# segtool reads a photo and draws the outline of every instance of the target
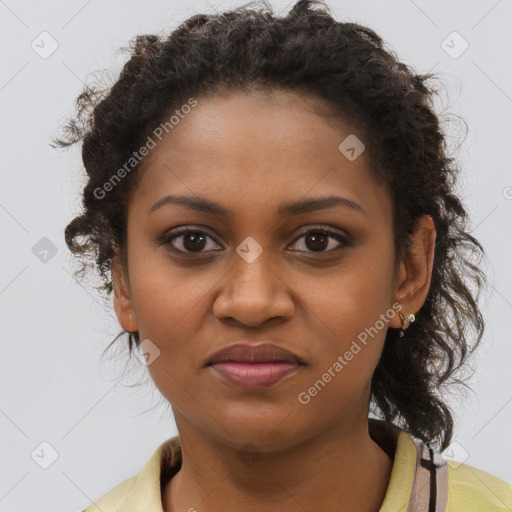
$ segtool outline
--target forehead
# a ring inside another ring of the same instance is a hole
[[[364,140],[364,136],[348,123],[333,114],[333,110],[325,100],[299,93],[277,90],[269,92],[230,92],[197,99],[197,105],[177,123],[146,157],[142,169],[143,175],[134,198],[149,208],[165,194],[185,193],[213,199],[232,209],[261,205],[268,207],[302,197],[338,193],[378,209],[386,205],[377,204],[387,199],[369,167],[369,159],[364,152],[354,160],[349,160],[338,147],[347,137],[355,135]]]
[[[197,105],[187,114],[178,119],[174,116],[178,123],[167,133],[159,144],[159,151],[153,151],[149,156],[148,161],[160,157],[166,158],[171,153],[177,154],[181,151],[189,151],[194,146],[194,154],[215,151],[215,143],[222,143],[223,149],[231,151],[229,157],[237,150],[243,149],[249,156],[252,151],[258,153],[263,149],[267,152],[281,152],[289,147],[295,150],[302,150],[305,155],[312,155],[313,144],[318,146],[317,153],[346,134],[351,133],[351,126],[335,115],[333,107],[323,99],[303,93],[280,89],[275,90],[241,91],[223,91],[204,97],[197,98]],[[328,140],[324,140],[327,133],[331,136]]]

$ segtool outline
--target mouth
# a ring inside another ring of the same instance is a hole
[[[271,343],[260,344],[255,346],[247,343],[238,343],[223,348],[215,353],[206,365],[207,368],[211,368],[215,375],[224,381],[236,387],[248,390],[262,389],[273,385],[297,373],[305,364],[297,355],[284,348]]]

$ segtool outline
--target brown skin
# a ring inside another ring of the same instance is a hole
[[[392,224],[392,205],[388,191],[374,179],[365,153],[351,162],[337,149],[341,141],[353,131],[341,121],[326,120],[314,111],[328,106],[320,100],[276,90],[273,94],[235,93],[203,99],[147,157],[142,180],[130,201],[128,215],[128,270],[114,261],[114,303],[117,316],[125,331],[139,331],[141,340],[150,339],[162,352],[148,367],[155,384],[172,405],[183,448],[183,466],[162,492],[164,512],[188,511],[192,506],[203,512],[238,510],[260,512],[264,502],[266,511],[343,510],[378,512],[389,483],[392,460],[368,435],[368,413],[371,377],[379,359],[388,327],[402,327],[398,314],[305,406],[296,397],[311,387],[349,347],[358,334],[375,323],[398,300],[405,316],[420,311],[429,290],[436,232],[430,215],[422,218],[417,226],[410,256],[395,269]],[[216,350],[240,340],[269,341],[291,350],[306,362],[296,373],[266,389],[251,392],[230,386],[203,365]],[[280,203],[336,194],[360,203],[365,214],[343,206],[287,217],[276,215]],[[234,211],[233,218],[223,218],[171,204],[149,214],[149,208],[168,193],[206,197]],[[187,226],[203,231],[208,236],[196,251],[209,252],[208,256],[172,253],[170,249],[194,251],[194,240],[178,237],[166,247],[157,240],[173,228]],[[349,235],[352,245],[345,247],[334,238],[328,238],[319,253],[303,233],[324,226]],[[254,238],[264,250],[254,262],[248,264],[235,250],[248,235]],[[240,455],[257,454],[253,465]]]

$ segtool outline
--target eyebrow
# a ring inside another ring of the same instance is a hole
[[[305,199],[295,202],[284,203],[278,209],[278,216],[291,216],[334,207],[339,206],[347,207],[366,215],[365,211],[361,205],[347,198],[336,196],[321,197]],[[167,205],[172,204],[181,205],[197,211],[217,216],[233,218],[234,213],[219,204],[207,199],[194,196],[188,196],[168,195],[158,200],[149,210],[149,214]]]

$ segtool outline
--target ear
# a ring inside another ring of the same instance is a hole
[[[114,294],[113,301],[116,315],[121,325],[125,331],[134,332],[138,330],[135,314],[132,302],[128,276],[128,270],[123,263],[116,250],[115,255],[112,259],[112,281]]]
[[[406,319],[410,313],[417,314],[425,302],[430,287],[434,256],[436,234],[434,222],[430,215],[424,215],[417,220],[414,232],[411,236],[411,247],[405,261],[401,262],[398,269],[396,284],[397,288],[394,297],[394,302],[399,302],[402,306],[400,312]],[[402,328],[402,321],[397,313],[390,322],[390,326],[396,328]]]

